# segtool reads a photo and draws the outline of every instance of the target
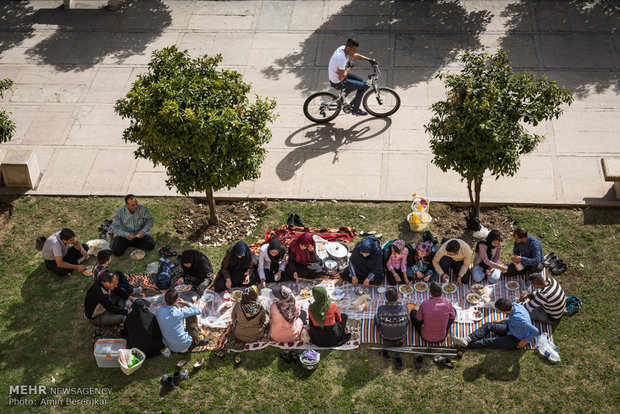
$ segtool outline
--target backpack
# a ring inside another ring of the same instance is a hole
[[[172,271],[174,264],[167,259],[161,257],[159,268],[157,273],[155,277],[155,283],[160,290],[168,289],[173,272]]]
[[[469,210],[468,215],[466,219],[466,223],[467,229],[472,230],[476,232],[479,231],[482,227],[478,217],[474,215],[474,208],[470,206]]]
[[[572,316],[577,313],[580,309],[582,305],[582,300],[575,296],[569,296],[566,300],[566,305],[564,315],[568,316]]]

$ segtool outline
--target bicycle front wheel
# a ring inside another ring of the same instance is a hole
[[[363,105],[366,111],[372,115],[378,117],[387,117],[395,113],[400,108],[400,98],[394,90],[386,87],[378,87],[376,92],[373,88],[363,97]]]
[[[341,110],[341,103],[335,94],[328,92],[319,92],[310,96],[304,103],[303,110],[306,117],[310,120],[317,123],[326,123],[336,118]]]

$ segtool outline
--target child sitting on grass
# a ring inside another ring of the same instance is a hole
[[[102,275],[109,271],[108,267],[111,261],[111,250],[105,249],[101,250],[97,253],[97,264],[93,268],[93,282],[97,281]],[[118,288],[122,289],[130,296],[138,294],[142,292],[142,287],[138,287],[136,288],[131,285],[124,274],[120,270],[115,272],[118,276]]]
[[[423,280],[427,283],[432,277],[433,281],[439,281],[439,276],[433,269],[431,265],[434,254],[433,242],[427,241],[426,242],[416,243],[414,246],[416,250],[414,258],[414,265],[408,268],[408,275],[413,278],[415,276],[417,280]]]

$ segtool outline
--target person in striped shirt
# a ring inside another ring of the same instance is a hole
[[[525,301],[524,305],[529,313],[532,320],[537,320],[544,323],[554,324],[558,323],[564,314],[565,306],[565,294],[558,282],[554,278],[546,277],[541,273],[532,273],[529,278],[532,288],[536,289],[534,293],[525,296],[520,300]]]

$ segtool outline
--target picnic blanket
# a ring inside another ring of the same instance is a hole
[[[311,281],[282,282],[297,294],[303,288],[311,289],[317,285],[325,286],[332,300],[336,301],[341,312],[348,315],[348,331],[352,334],[350,341],[335,349],[343,350],[356,349],[361,343],[376,344],[384,343],[374,324],[374,316],[378,307],[385,302],[385,295],[377,291],[378,287],[371,285],[361,301],[352,284],[337,279],[320,279]],[[308,334],[305,330],[297,341],[288,343],[278,343],[266,337],[259,341],[251,343],[245,343],[237,340],[232,333],[230,314],[232,305],[225,305],[223,295],[207,289],[199,299],[196,292],[179,292],[179,296],[187,300],[196,300],[202,312],[198,319],[201,327],[201,338],[210,340],[209,345],[194,349],[194,352],[221,350],[235,352],[261,349],[270,346],[286,349],[322,349],[310,343]],[[467,301],[467,295],[471,293],[470,285],[460,285],[453,294],[444,293],[444,297],[450,299],[458,313],[451,331],[453,335],[466,336],[486,322],[505,318],[502,314],[494,308],[494,301],[502,296],[516,302],[522,292],[530,287],[525,276],[515,276],[501,279],[497,284],[491,285],[482,282],[486,289],[483,302],[474,305]],[[151,303],[150,311],[154,312],[159,306],[163,305],[163,297],[154,284],[153,275],[128,275],[130,283],[143,286],[146,292],[156,292],[156,294],[147,298]],[[411,325],[405,340],[405,346],[440,347],[451,347],[449,337],[440,343],[429,343],[422,339]],[[401,299],[404,303],[418,305],[430,297],[428,290],[421,292],[415,291],[410,294],[401,294]],[[551,325],[534,322],[540,333],[548,333],[552,340]],[[273,297],[268,295],[262,295],[260,299],[266,309],[270,308]],[[297,299],[300,308],[307,311],[310,298]],[[483,320],[475,321],[472,317],[472,310],[480,310],[483,314]],[[518,288],[508,289],[507,285],[512,280],[519,284]],[[534,343],[529,343],[525,349],[534,349]],[[274,287],[278,284],[268,284],[269,289]]]
[[[356,229],[351,227],[329,228],[303,227],[291,227],[284,225],[280,227],[269,231],[265,234],[265,238],[258,241],[249,246],[252,251],[258,255],[260,247],[274,238],[277,238],[287,249],[291,241],[303,233],[309,233],[318,236],[329,242],[340,241],[347,243],[355,238],[357,231]]]

